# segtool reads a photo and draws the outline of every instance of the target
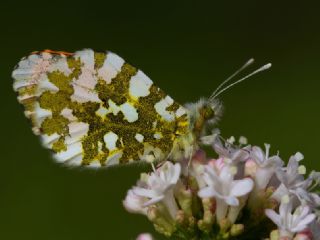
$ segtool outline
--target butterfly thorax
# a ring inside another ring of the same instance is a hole
[[[193,127],[193,131],[196,138],[198,139],[201,135],[206,124],[208,120],[214,118],[215,114],[214,110],[208,105],[204,105],[198,110],[199,112],[198,117],[197,117]]]
[[[195,152],[199,147],[201,137],[212,134],[212,130],[217,120],[221,117],[222,111],[222,104],[218,101],[209,101],[205,99],[201,99],[195,103],[186,104],[186,108],[188,111],[189,126],[188,130],[185,130],[185,133],[177,138],[176,143],[177,148],[176,153],[173,157],[174,160],[178,160],[182,158],[190,158]]]

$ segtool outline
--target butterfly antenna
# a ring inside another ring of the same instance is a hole
[[[227,86],[219,91],[214,95],[209,98],[210,101],[214,100],[217,97],[228,89],[241,82],[258,73],[266,70],[270,68],[272,65],[273,64],[269,63],[265,65],[256,70],[255,71],[240,79]]]
[[[246,63],[230,76],[219,85],[211,95],[209,98],[209,99],[213,98],[214,95],[228,82],[241,72],[249,66],[254,62],[254,59],[252,58],[250,59],[249,59]]]

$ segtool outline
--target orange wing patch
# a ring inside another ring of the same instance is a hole
[[[30,54],[34,54],[47,53],[49,53],[55,55],[71,56],[75,54],[73,53],[62,51],[56,51],[48,49],[44,49],[46,50],[39,51],[35,51]]]

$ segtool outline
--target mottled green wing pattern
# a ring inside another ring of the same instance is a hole
[[[187,110],[178,104],[157,87],[153,83],[144,73],[127,63],[120,57],[111,52],[99,53],[89,49],[85,49],[71,54],[60,52],[48,51],[36,52],[21,60],[12,75],[14,79],[14,88],[18,93],[18,99],[25,107],[25,115],[31,119],[34,133],[40,135],[44,146],[53,150],[55,159],[59,162],[63,162],[73,166],[83,165],[96,167],[127,163],[136,161],[161,160],[168,156],[173,149],[178,139],[189,134],[189,118]]]

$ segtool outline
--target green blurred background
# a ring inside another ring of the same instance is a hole
[[[245,135],[252,144],[271,143],[274,154],[278,149],[285,160],[298,150],[305,154],[305,165],[310,169],[320,170],[320,159],[318,155],[320,128],[320,8],[316,1],[213,1],[178,0],[152,1],[63,1],[0,1],[1,48],[0,57],[0,75],[2,84],[0,88],[1,130],[0,136],[1,150],[0,185],[0,240],[73,240],[134,239],[141,232],[154,232],[153,228],[144,216],[128,214],[121,205],[127,191],[136,181],[140,173],[148,167],[121,167],[98,171],[68,169],[53,162],[48,151],[41,147],[38,138],[34,136],[12,89],[11,71],[20,58],[32,51],[46,49],[73,51],[85,48],[92,48],[96,50],[111,50],[142,70],[159,86],[179,102],[195,101],[202,96],[208,96],[220,82],[251,57],[256,57],[257,67],[268,62],[274,63],[272,69],[251,79],[227,92],[221,97],[225,106],[225,114],[219,125],[224,136]]]

